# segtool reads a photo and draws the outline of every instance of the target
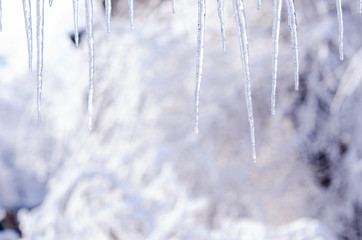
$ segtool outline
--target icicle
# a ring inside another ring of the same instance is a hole
[[[204,45],[204,33],[205,27],[206,5],[206,0],[198,0],[198,23],[197,44],[197,57],[196,62],[197,60],[196,69],[196,78],[195,99],[195,133],[198,133],[199,127],[199,112],[200,90],[202,74]]]
[[[91,131],[92,128],[92,122],[93,104],[94,82],[94,46],[93,25],[93,0],[85,0],[86,16],[86,30],[88,39],[89,63],[89,82],[88,103],[88,126]]]
[[[275,115],[276,95],[277,75],[278,65],[279,43],[280,24],[281,18],[282,0],[274,0],[274,2],[273,7],[274,5],[273,14],[273,19],[272,48],[273,53],[272,66],[272,85],[271,104],[271,111],[272,115]]]
[[[43,60],[44,32],[43,33],[44,27],[44,0],[37,0],[37,105],[38,123],[42,122],[41,121],[41,106],[42,88],[43,66]]]
[[[23,0],[23,7],[25,23],[26,35],[27,39],[28,53],[28,58],[29,70],[31,73],[32,69],[32,58],[33,52],[32,33],[32,25],[31,8],[31,4],[30,0]]]
[[[261,8],[261,0],[258,0],[257,10],[260,10]]]
[[[291,34],[291,38],[293,53],[294,68],[294,72],[295,90],[299,90],[299,68],[298,47],[297,26],[296,13],[294,4],[294,0],[286,0],[286,3],[288,11],[288,21]]]
[[[361,15],[362,11],[362,0],[359,0],[359,12]]]
[[[49,6],[51,7],[53,3],[53,0],[49,0]]]
[[[172,0],[172,11],[174,15],[176,11],[176,0]]]
[[[111,10],[112,8],[111,4],[111,0],[106,0],[105,2],[106,20],[107,28],[107,32],[110,33],[111,31]]]
[[[78,23],[78,0],[73,0],[73,19],[74,23],[75,37],[75,44],[77,48],[79,45],[79,40]]]
[[[134,0],[128,0],[129,14],[130,21],[131,27],[133,30],[134,28]]]
[[[0,33],[2,30],[2,5],[1,0],[0,1]]]
[[[336,6],[338,19],[339,25],[339,50],[340,60],[343,60],[344,56],[343,51],[343,20],[342,9],[342,5],[341,0],[336,0]]]
[[[222,41],[223,51],[226,52],[226,41],[225,32],[223,12],[224,4],[223,0],[217,0],[217,6],[218,14],[220,22],[221,30]]]
[[[252,107],[251,86],[250,75],[249,56],[248,43],[246,27],[246,19],[244,5],[243,0],[233,0],[234,15],[239,42],[240,54],[244,69],[244,74],[245,94],[247,106],[248,116],[250,128],[251,140],[252,150],[252,154],[254,162],[256,162],[255,138],[254,126],[253,111]]]

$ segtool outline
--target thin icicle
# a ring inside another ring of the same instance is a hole
[[[359,0],[359,12],[361,15],[362,11],[362,0]]]
[[[195,99],[195,133],[198,133],[199,129],[199,111],[200,93],[200,89],[202,77],[203,64],[204,46],[204,33],[205,27],[206,5],[206,0],[198,0],[198,23],[197,44],[196,69],[196,78]]]
[[[279,43],[280,23],[281,19],[282,1],[283,0],[274,0],[273,7],[274,7],[273,12],[273,23],[272,44],[273,57],[272,62],[272,84],[271,105],[271,111],[272,115],[275,115],[276,97],[277,74],[278,69],[278,65]]]
[[[107,32],[110,33],[111,31],[111,8],[112,10],[111,0],[106,0],[105,2],[106,22],[107,28]]]
[[[31,4],[30,0],[23,0],[23,7],[25,23],[26,35],[27,39],[28,53],[28,58],[29,70],[31,73],[32,69],[32,59],[33,51],[32,32],[32,25],[31,8]]]
[[[37,105],[38,123],[42,122],[41,121],[41,106],[42,88],[43,66],[43,58],[44,36],[44,0],[37,0]]]
[[[2,5],[1,0],[0,1],[0,33],[2,30]]]
[[[291,39],[293,54],[294,68],[294,72],[295,90],[299,90],[299,68],[298,45],[297,26],[296,13],[295,9],[294,0],[286,0],[286,2],[288,13],[288,21],[291,34]]]
[[[53,3],[53,0],[49,0],[49,6],[51,7]]]
[[[224,17],[224,1],[222,0],[217,0],[217,6],[218,14],[220,22],[221,32],[222,41],[223,51],[226,52],[226,39],[225,34]]]
[[[172,11],[174,15],[176,12],[176,0],[172,0]]]
[[[93,0],[85,0],[86,16],[86,29],[88,42],[89,60],[89,82],[88,103],[88,126],[91,131],[92,128],[92,123],[93,105],[94,83],[94,46],[93,25]]]
[[[79,44],[79,39],[78,22],[78,0],[73,0],[73,19],[74,23],[75,37],[75,44],[78,48]]]
[[[133,30],[134,28],[134,0],[128,0],[129,16],[131,27]]]
[[[258,0],[257,10],[260,10],[261,8],[261,0]]]
[[[336,0],[336,6],[338,19],[339,27],[339,50],[340,60],[343,60],[344,56],[343,51],[343,22],[342,5],[341,0]]]
[[[243,64],[244,70],[244,74],[245,94],[247,106],[248,116],[250,129],[252,150],[252,156],[255,163],[256,161],[255,138],[254,123],[252,103],[251,90],[251,84],[249,58],[248,41],[246,27],[246,21],[245,10],[243,0],[233,0],[233,4],[234,14],[237,32],[239,41],[240,55]]]

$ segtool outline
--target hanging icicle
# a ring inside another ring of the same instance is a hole
[[[49,6],[51,7],[53,3],[53,0],[49,0]]]
[[[79,39],[78,22],[78,0],[73,0],[73,15],[74,29],[75,33],[74,34],[75,44],[77,48],[79,45]]]
[[[288,13],[288,21],[291,34],[291,40],[293,53],[294,71],[295,90],[299,90],[299,68],[298,45],[297,26],[296,13],[295,9],[294,0],[286,0],[286,2]]]
[[[43,33],[44,27],[44,0],[37,0],[37,107],[38,123],[42,122],[41,121],[41,108],[42,88],[43,66],[43,58],[44,36],[44,31]]]
[[[174,15],[176,11],[176,0],[171,0],[172,2],[172,11]]]
[[[343,22],[342,5],[341,0],[336,0],[336,4],[337,14],[339,26],[339,52],[340,60],[343,60],[344,56],[343,51]]]
[[[134,29],[134,0],[128,0],[129,16],[131,28]]]
[[[281,19],[282,1],[283,0],[274,0],[273,3],[273,22],[272,43],[272,57],[273,55],[272,64],[272,84],[271,105],[271,111],[272,115],[275,115],[276,97],[277,76],[278,66],[279,43],[280,23]]]
[[[111,8],[112,10],[111,0],[106,0],[105,3],[105,14],[106,18],[107,32],[110,33],[111,31]]]
[[[261,0],[258,0],[257,10],[260,10],[261,8]]]
[[[25,27],[27,40],[28,54],[28,60],[29,70],[31,73],[32,69],[32,59],[33,51],[32,32],[32,25],[31,8],[31,4],[30,0],[23,0],[23,8],[25,23]]]
[[[204,33],[205,27],[206,5],[206,0],[198,0],[198,23],[197,42],[197,46],[196,67],[196,78],[195,99],[195,133],[198,133],[199,129],[199,110],[200,94],[200,90],[202,75],[203,66],[204,44]]]
[[[0,33],[2,30],[2,5],[1,0],[0,1]]]
[[[236,27],[239,41],[240,55],[243,65],[244,70],[244,74],[245,94],[247,107],[248,115],[250,130],[251,137],[252,155],[254,162],[256,162],[255,138],[254,123],[251,92],[251,87],[249,59],[248,41],[246,27],[246,19],[244,5],[243,0],[233,0],[234,15],[235,19]]]
[[[222,42],[223,51],[226,52],[226,39],[225,34],[224,17],[224,4],[223,0],[217,0],[217,4],[218,16],[219,16],[221,32]]]
[[[362,11],[362,0],[359,0],[359,12],[361,15]]]
[[[94,46],[93,25],[93,0],[85,0],[86,18],[86,27],[89,57],[89,82],[88,103],[88,126],[90,130],[92,129],[92,125],[93,105],[94,83]]]

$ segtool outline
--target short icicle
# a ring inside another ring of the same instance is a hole
[[[107,32],[110,33],[111,31],[111,11],[112,9],[111,0],[105,0],[105,6],[106,18]]]
[[[196,65],[196,78],[195,99],[195,133],[198,133],[199,129],[199,113],[200,93],[200,89],[202,77],[203,64],[204,46],[204,33],[205,27],[206,5],[206,0],[198,0],[198,22],[197,43]]]
[[[128,0],[128,2],[129,16],[131,28],[134,29],[134,0]]]
[[[92,125],[93,105],[94,83],[94,46],[93,25],[93,0],[85,0],[86,18],[86,24],[87,40],[88,44],[89,64],[89,82],[88,103],[88,126],[90,130],[92,129]]]
[[[37,114],[38,124],[41,123],[41,109],[42,89],[43,66],[43,58],[44,36],[44,0],[37,0]]]
[[[217,7],[218,13],[220,24],[221,31],[222,43],[223,51],[226,52],[226,41],[225,32],[224,15],[224,1],[222,0],[217,0]]]
[[[294,71],[295,90],[297,91],[299,88],[299,71],[298,42],[297,22],[296,17],[296,13],[295,9],[294,0],[286,0],[286,2],[288,13],[288,21],[291,34],[291,41],[293,53]]]
[[[74,34],[75,44],[77,48],[79,45],[79,39],[78,22],[78,7],[79,5],[78,0],[73,0],[73,15],[74,29],[75,33]]]
[[[27,40],[28,54],[28,60],[29,70],[31,73],[32,69],[32,62],[33,50],[32,31],[32,25],[31,8],[31,4],[30,0],[23,0],[23,8],[25,23],[25,27]]]
[[[339,55],[341,62],[344,58],[343,47],[343,31],[344,33],[343,26],[343,22],[342,5],[341,0],[336,0],[336,4],[337,14],[339,26]]]
[[[257,10],[260,10],[261,8],[261,0],[258,0]]]
[[[49,6],[51,7],[53,3],[53,0],[49,0]]]
[[[362,14],[362,0],[359,0],[359,13]]]
[[[272,84],[271,105],[271,111],[272,115],[275,115],[276,97],[277,76],[278,66],[279,44],[280,25],[281,17],[282,4],[282,0],[274,0],[273,3],[273,22],[272,43],[272,53],[273,51],[272,57],[273,55],[272,64]]]
[[[176,0],[171,0],[172,6],[172,11],[174,15],[176,12]]]
[[[245,94],[247,107],[248,115],[250,129],[252,152],[252,156],[255,163],[256,161],[255,136],[254,123],[252,103],[251,90],[251,81],[250,72],[249,57],[248,42],[246,25],[246,21],[245,10],[243,0],[233,0],[233,4],[234,14],[237,32],[239,41],[240,55],[243,64],[244,70],[244,74]]]

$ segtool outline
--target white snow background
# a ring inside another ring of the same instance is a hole
[[[362,21],[357,1],[343,1],[344,39],[344,61],[339,60],[338,20],[334,1],[295,1],[298,26],[300,90],[294,92],[293,59],[287,13],[283,5],[279,49],[278,78],[275,117],[269,112],[272,83],[272,33],[273,11],[272,1],[263,0],[261,10],[257,11],[257,1],[245,0],[251,69],[252,92],[256,137],[257,162],[253,163],[248,118],[244,93],[244,74],[238,44],[231,1],[225,1],[226,53],[223,53],[216,1],[207,1],[203,75],[201,85],[199,134],[194,133],[194,92],[196,77],[197,1],[176,0],[176,14],[172,14],[172,1],[151,0],[134,2],[134,31],[129,25],[127,1],[112,1],[112,31],[108,35],[102,1],[94,1],[95,66],[95,89],[92,132],[88,130],[87,100],[88,88],[88,52],[85,33],[81,35],[80,47],[76,48],[70,37],[74,33],[72,1],[54,0],[52,8],[45,4],[45,24],[42,123],[37,126],[36,97],[36,53],[35,16],[36,2],[32,0],[34,54],[33,72],[29,73],[22,1],[2,0],[2,31],[0,35],[0,222],[7,210],[17,212],[23,239],[162,239],[234,240],[362,239],[362,224],[361,182],[362,178],[362,142],[361,85],[362,35],[360,28]],[[84,1],[79,1],[79,29],[85,31]],[[0,231],[0,240],[20,238],[13,230]]]

